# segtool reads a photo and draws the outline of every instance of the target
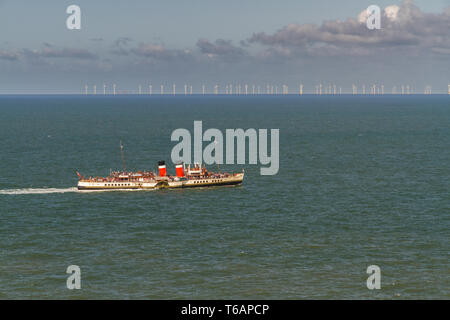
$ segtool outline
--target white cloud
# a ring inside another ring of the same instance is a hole
[[[400,10],[400,7],[396,5],[391,5],[393,6],[389,6],[384,9],[384,13],[387,18],[392,21],[394,21],[397,19],[399,10]]]
[[[417,55],[419,53],[446,52],[441,49],[430,50],[432,48],[450,47],[450,15],[446,13],[436,14],[424,13],[409,0],[405,0],[400,7],[396,6],[390,6],[386,7],[382,16],[382,30],[368,30],[365,23],[367,16],[366,10],[360,13],[357,19],[351,18],[344,21],[337,20],[324,22],[320,25],[310,24],[290,24],[272,34],[267,34],[263,32],[253,34],[246,42],[268,46],[273,52],[280,52],[282,48],[288,48],[295,52],[297,56],[306,55],[327,55],[334,56],[338,55],[349,56],[392,54]]]

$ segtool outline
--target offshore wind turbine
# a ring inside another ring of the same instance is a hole
[[[93,88],[94,95],[96,95],[96,85],[94,85]]]
[[[177,85],[173,84],[173,95],[176,95],[176,86]]]
[[[103,94],[106,95],[106,84],[104,84],[103,87]]]
[[[116,84],[113,84],[113,95],[116,95]]]
[[[149,88],[149,95],[152,95],[152,86],[150,83]]]
[[[85,88],[85,94],[88,95],[88,86],[86,83]]]
[[[160,94],[163,95],[164,93],[164,85],[160,85]]]

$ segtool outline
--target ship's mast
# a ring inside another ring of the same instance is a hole
[[[120,141],[120,146],[121,154],[123,165],[123,171],[126,172],[126,169],[124,155],[122,141]]]

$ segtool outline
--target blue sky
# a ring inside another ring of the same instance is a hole
[[[343,19],[354,16],[373,3],[383,7],[393,4],[399,5],[402,1],[394,0],[345,0],[341,1],[323,0],[284,0],[278,1],[256,0],[194,0],[190,1],[176,0],[161,0],[157,1],[139,0],[128,1],[108,0],[63,0],[45,0],[33,2],[21,0],[3,0],[0,9],[0,28],[9,32],[2,32],[1,39],[25,46],[33,44],[39,45],[42,41],[51,41],[63,44],[70,44],[75,41],[81,41],[96,37],[114,40],[118,36],[126,36],[145,41],[149,39],[161,39],[169,45],[178,47],[189,46],[199,38],[223,38],[238,41],[256,31],[272,32],[289,23],[319,23],[324,20]],[[71,3],[81,6],[83,17],[83,29],[78,35],[65,29],[65,10]],[[416,0],[415,4],[426,12],[438,12],[450,4],[450,0]]]
[[[402,27],[393,26],[396,30],[387,30],[386,42],[380,37],[375,41],[380,45],[375,49],[361,41],[343,43],[340,39],[323,40],[327,35],[314,29],[299,42],[296,36],[307,29],[307,24],[315,24],[319,30],[325,21],[344,22],[350,18],[355,19],[368,5],[376,4],[383,8],[390,5],[402,6],[402,0],[345,0],[341,1],[321,0],[308,1],[294,0],[273,1],[259,0],[217,0],[113,1],[98,0],[46,1],[0,0],[0,93],[32,90],[78,92],[84,83],[100,85],[115,82],[127,90],[136,90],[138,83],[177,83],[180,89],[185,83],[192,83],[198,90],[200,83],[272,83],[294,85],[300,81],[312,90],[316,82],[332,82],[349,89],[352,83],[373,83],[386,82],[389,86],[408,82],[423,91],[423,85],[430,84],[443,90],[448,80],[449,60],[448,14],[444,14],[450,4],[450,0],[417,0],[407,6],[416,6],[420,13],[412,16]],[[78,4],[82,11],[82,30],[66,30],[67,5]],[[404,31],[416,16],[422,27],[416,31]],[[428,35],[421,32],[431,26],[430,34],[440,34],[431,44]],[[355,26],[341,23],[338,32]],[[286,29],[287,25],[295,26],[293,33]],[[352,30],[347,35],[353,36],[359,32]]]

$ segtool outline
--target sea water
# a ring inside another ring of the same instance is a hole
[[[384,299],[450,299],[449,243],[450,209],[450,96],[383,96],[156,96],[70,96],[0,96],[0,299],[87,299]],[[77,171],[86,176],[103,176],[123,167],[118,142],[123,141],[127,170],[156,170],[158,160],[166,160],[169,173],[176,172],[169,155],[175,143],[170,141],[171,132],[179,127],[193,130],[194,120],[202,120],[205,127],[225,130],[229,128],[280,129],[280,169],[276,176],[260,176],[260,165],[213,165],[208,168],[214,171],[246,171],[243,186],[131,192],[77,192]],[[81,268],[81,290],[68,290],[66,269],[71,264]],[[378,265],[381,271],[381,290],[369,290],[366,284],[369,265]]]

